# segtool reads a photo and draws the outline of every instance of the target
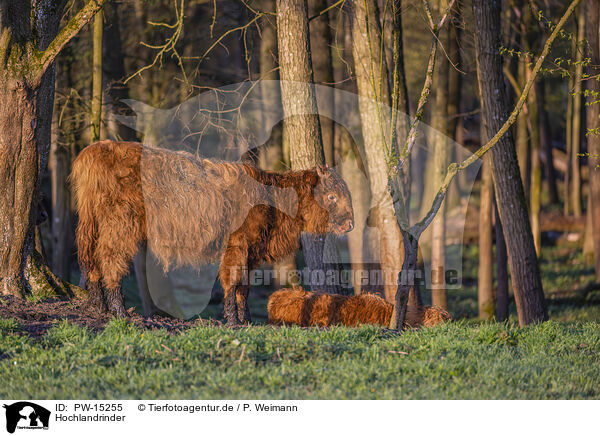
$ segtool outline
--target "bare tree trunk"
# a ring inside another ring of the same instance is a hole
[[[389,113],[380,107],[391,107],[386,61],[379,49],[382,40],[378,9],[374,0],[352,2],[352,19],[353,55],[359,95],[363,97],[359,101],[359,106],[364,144],[367,161],[370,187],[372,199],[370,215],[379,230],[379,256],[384,278],[384,295],[387,301],[394,302],[397,289],[396,278],[402,267],[403,255],[402,237],[397,223],[388,189],[387,173],[384,169],[388,167],[386,147],[392,150],[397,145],[389,143],[391,136],[389,131],[391,123]]]
[[[531,128],[531,166],[530,203],[530,213],[531,227],[533,235],[536,252],[539,258],[541,252],[541,232],[540,221],[541,199],[541,164],[540,153],[541,149],[540,144],[540,128],[538,112],[537,96],[534,85],[529,95],[529,121]],[[529,68],[527,74],[531,74]]]
[[[276,4],[281,86],[281,94],[284,118],[283,141],[290,144],[290,161],[293,169],[307,169],[324,163],[324,158],[321,133],[318,116],[316,96],[312,86],[313,76],[306,0],[277,0]],[[336,247],[333,238],[322,235],[302,234],[302,244],[305,260],[313,278],[312,271],[325,270],[325,261],[330,269],[340,270]],[[317,285],[325,292],[341,292],[339,284],[334,285],[311,283],[313,291]]]
[[[566,128],[565,137],[566,135],[566,166],[563,181],[563,212],[565,216],[570,215],[572,209],[571,204],[571,191],[570,187],[571,171],[572,149],[572,136],[573,114],[573,98],[571,94],[574,87],[574,69],[570,68],[567,97]],[[575,52],[577,49],[577,43],[576,38],[572,38],[572,49],[571,54],[573,59],[575,56]]]
[[[438,65],[436,70],[434,83],[435,93],[435,100],[432,110],[432,126],[436,132],[434,143],[434,168],[432,180],[434,188],[442,185],[449,161],[448,150],[450,145],[447,140],[448,130],[448,101],[449,63],[447,57],[442,55],[438,59]],[[446,203],[445,201],[432,224],[431,236],[432,240],[431,268],[432,274],[432,305],[447,310],[447,292],[445,288],[445,247],[446,221],[445,217]],[[442,46],[447,48],[449,39],[449,25],[439,33],[439,39]],[[448,6],[448,0],[438,0],[438,12],[443,14]]]
[[[93,57],[92,80],[92,93],[91,112],[90,116],[91,122],[91,138],[92,142],[100,140],[101,136],[102,108],[103,80],[103,39],[104,15],[101,10],[94,18],[93,29]]]
[[[511,273],[520,326],[542,321],[548,318],[538,263],[527,212],[522,182],[521,182],[513,138],[510,129],[492,149],[492,167],[501,220],[507,242]],[[502,62],[498,48],[501,40],[500,33],[500,10],[501,2],[497,0],[473,0],[474,21],[478,24],[475,35],[478,62],[478,78],[480,90],[485,107],[484,111],[488,136],[492,137],[500,130],[508,115],[508,103],[502,69]]]
[[[586,214],[586,219],[584,232],[583,251],[586,263],[590,265],[594,265],[594,239],[593,234],[592,206],[591,199],[592,195],[588,194]]]
[[[283,154],[281,125],[277,119],[281,111],[281,98],[278,88],[269,83],[261,87],[263,122],[265,126],[273,126],[268,143],[259,148],[259,161],[262,169],[279,170],[283,169],[284,158]],[[278,80],[277,43],[276,18],[267,14],[261,21],[261,33],[259,62],[260,80]],[[265,12],[275,12],[275,0],[260,0],[261,10]]]
[[[371,233],[366,229],[370,200],[370,189],[361,152],[348,131],[343,125],[337,123],[353,124],[360,123],[359,114],[354,111],[349,111],[339,101],[335,103],[336,116],[336,123],[334,127],[335,149],[341,161],[340,169],[351,193],[355,220],[355,227],[348,235],[348,246],[353,275],[354,293],[358,295],[369,288],[363,289],[361,271],[367,271],[374,265],[368,265],[363,261],[374,259],[369,255],[363,257],[364,244],[366,236],[366,245],[371,244],[368,238]],[[335,21],[340,24],[336,30],[336,40],[339,44],[333,52],[338,55],[340,59],[334,59],[334,78],[337,88],[356,94],[356,83],[352,78],[353,63],[352,56],[352,37],[350,29],[349,15],[345,14]],[[380,266],[378,263],[373,269],[380,270]]]
[[[462,75],[459,69],[461,66],[461,56],[460,49],[462,32],[460,27],[462,18],[460,2],[458,2],[454,8],[452,15],[452,22],[448,24],[450,33],[448,55],[453,65],[449,66],[448,79],[448,112],[447,116],[448,122],[448,136],[458,143],[463,131],[459,132],[459,122],[463,118],[459,116],[461,105]],[[453,182],[449,189],[447,203],[449,209],[459,205],[461,193],[461,176],[465,174],[460,174]],[[451,147],[450,160],[457,161],[461,160],[461,156],[455,156],[459,151],[455,146]]]
[[[539,80],[536,94],[537,98],[540,129],[540,138],[542,147],[542,151],[545,157],[544,162],[546,184],[549,197],[550,204],[558,204],[559,200],[558,195],[556,171],[555,169],[552,151],[552,140],[549,120],[547,111],[545,107],[546,96],[545,81],[543,77]]]
[[[496,237],[496,261],[497,281],[496,304],[496,319],[498,322],[502,322],[508,319],[509,311],[508,277],[507,256],[507,249],[503,230],[496,201],[494,196],[495,227]]]
[[[575,62],[576,62],[573,94],[573,115],[572,128],[571,151],[571,176],[570,180],[571,196],[571,203],[574,216],[579,217],[582,215],[581,182],[581,162],[580,158],[582,114],[582,81],[583,69],[582,64],[584,47],[581,43],[586,33],[586,18],[584,12],[584,4],[579,7],[577,36],[578,44]]]
[[[259,166],[264,169],[271,170],[281,170],[286,168],[286,164],[289,165],[289,149],[285,158],[282,141],[282,124],[277,121],[281,110],[281,99],[279,88],[270,83],[266,83],[261,88],[263,122],[265,126],[273,126],[268,142],[259,147]],[[279,80],[277,55],[277,40],[276,17],[267,14],[262,20],[260,26],[261,30],[259,64],[260,80]],[[287,280],[289,271],[296,269],[295,255],[291,254],[273,265],[273,269],[276,273],[276,287],[284,287],[288,285]],[[260,0],[262,12],[275,12],[275,0]]]
[[[52,219],[51,234],[52,254],[51,265],[52,269],[57,276],[66,281],[70,280],[74,238],[73,231],[73,220],[71,202],[71,190],[67,179],[70,173],[72,156],[70,148],[59,142],[57,137],[51,144],[49,163],[52,193]]]
[[[529,192],[530,160],[529,142],[528,121],[528,105],[526,104],[518,116],[516,126],[516,147],[521,179],[523,183],[526,194]],[[518,65],[518,82],[520,89],[523,89],[527,79],[527,66],[524,61],[520,61]]]
[[[63,29],[58,32],[63,9],[50,0],[40,0],[36,2],[13,2],[9,11],[4,5],[0,7],[0,197],[4,202],[0,210],[0,226],[3,242],[0,246],[0,293],[21,296],[30,291],[51,290],[66,296],[74,289],[54,275],[33,250],[33,239],[41,173],[46,169],[49,153],[54,91],[54,60],[64,46],[95,14],[106,0],[100,0],[87,3]]]
[[[310,42],[312,50],[311,53],[315,83],[327,86],[332,88],[333,82],[333,72],[331,52],[332,39],[328,13],[320,14],[327,6],[327,0],[308,0],[309,12],[309,16],[319,16],[311,20],[309,25],[310,31]],[[319,118],[322,136],[325,161],[328,165],[333,167],[335,165],[334,154],[334,125],[332,119],[321,115]],[[317,99],[317,104],[320,113],[327,113],[332,114],[334,101],[333,87],[330,92],[320,92]]]
[[[478,296],[479,318],[484,320],[491,319],[494,314],[493,281],[493,263],[492,222],[493,200],[493,185],[491,163],[491,155],[486,155],[483,160],[483,164],[481,170],[482,177],[481,186],[479,220],[479,256],[478,279]]]
[[[586,107],[586,114],[588,134],[588,146],[590,174],[590,186],[592,229],[594,245],[594,261],[596,277],[596,281],[600,283],[600,166],[600,134],[599,130],[600,124],[600,107],[597,96],[600,91],[600,82],[596,80],[587,80],[586,85],[590,94],[589,103]],[[600,23],[600,3],[596,0],[586,0],[585,7],[585,34],[591,51],[590,55],[591,61],[588,71],[588,75],[593,76],[598,74],[598,65],[600,65],[600,46],[598,30]]]
[[[51,147],[48,165],[50,174],[52,195],[51,199],[52,203],[51,239],[52,253],[50,264],[55,274],[65,281],[70,281],[72,259],[74,250],[74,217],[72,207],[71,187],[68,181],[68,177],[71,171],[71,163],[76,150],[77,136],[75,131],[80,127],[70,97],[64,103],[66,107],[61,107],[56,103],[53,112],[53,121]],[[57,80],[64,84],[63,88],[69,91],[74,87],[74,75],[70,48],[66,48],[65,60],[59,59],[58,64],[59,73]],[[59,113],[63,114],[63,122],[59,121]]]

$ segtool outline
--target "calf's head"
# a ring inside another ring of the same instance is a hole
[[[354,227],[354,217],[351,196],[347,186],[343,179],[333,169],[323,166],[318,166],[315,172],[316,178],[312,193],[312,199],[309,203],[304,211],[305,231],[316,233],[326,233],[330,232],[339,235],[351,231]]]

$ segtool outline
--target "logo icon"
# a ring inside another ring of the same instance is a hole
[[[22,429],[48,429],[50,415],[50,411],[43,407],[31,402],[17,402],[10,405],[2,405],[6,410],[6,428],[9,433],[14,433],[17,428]]]

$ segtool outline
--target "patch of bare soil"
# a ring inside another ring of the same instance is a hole
[[[37,337],[45,334],[47,330],[62,320],[66,320],[73,324],[87,327],[93,331],[101,331],[112,318],[109,314],[100,313],[87,309],[84,300],[77,300],[65,301],[57,299],[48,300],[41,302],[32,302],[10,296],[0,296],[0,318],[11,318],[18,321],[22,330],[27,334],[33,337]],[[130,321],[136,326],[143,329],[164,329],[170,332],[179,332],[194,326],[221,325],[220,321],[199,319],[189,321],[157,315],[147,318],[137,314],[132,307],[128,312]]]

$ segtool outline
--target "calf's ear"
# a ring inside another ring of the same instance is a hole
[[[317,165],[316,170],[317,173],[320,178],[324,178],[328,176],[329,174],[329,167],[326,165],[319,164],[321,165]]]

